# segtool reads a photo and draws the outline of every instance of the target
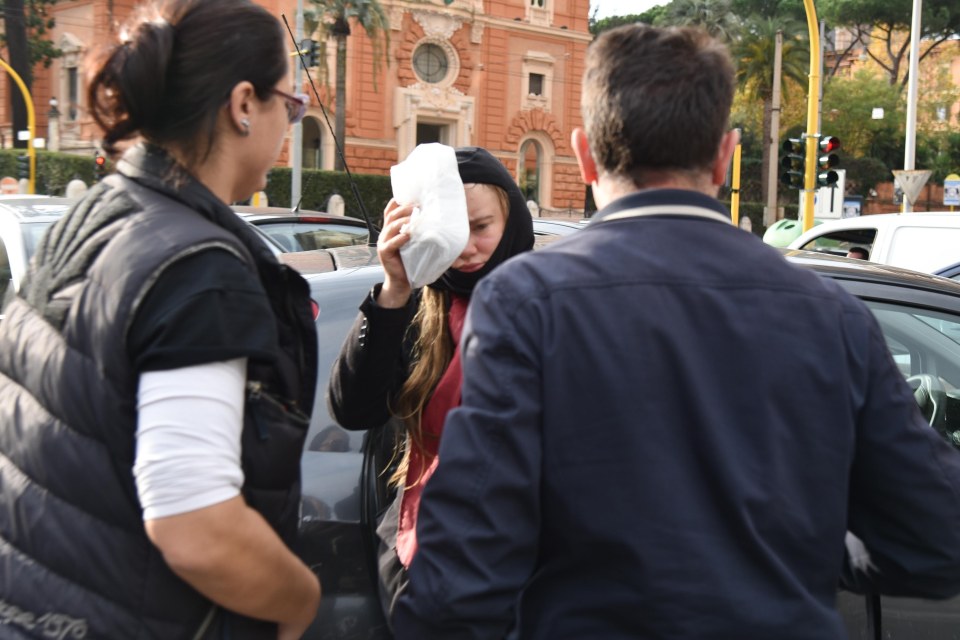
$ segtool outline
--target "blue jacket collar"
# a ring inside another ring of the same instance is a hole
[[[672,206],[683,205],[703,207],[716,212],[729,219],[730,215],[728,210],[714,198],[695,191],[679,189],[649,189],[635,192],[617,199],[592,216],[591,221],[603,219],[607,215],[634,208],[653,206]]]

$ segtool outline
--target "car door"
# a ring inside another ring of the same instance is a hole
[[[841,284],[864,301],[877,318],[895,362],[914,392],[923,415],[934,429],[955,446],[960,447],[960,297],[885,283],[841,280]],[[878,598],[841,592],[838,599],[838,608],[843,616],[850,639],[921,640],[960,640],[960,596],[944,601],[885,597]]]
[[[308,277],[312,298],[319,308],[317,315],[318,351],[318,379],[316,400],[301,462],[303,489],[300,523],[299,553],[302,559],[320,578],[323,590],[320,610],[314,623],[303,638],[308,640],[389,640],[390,635],[379,604],[374,526],[365,489],[374,485],[365,475],[376,459],[364,455],[369,439],[365,431],[348,431],[339,426],[327,409],[326,392],[330,369],[365,297],[375,283],[382,281],[382,271],[378,266],[347,268],[334,258],[341,268]],[[356,247],[356,251],[376,255],[374,248]]]

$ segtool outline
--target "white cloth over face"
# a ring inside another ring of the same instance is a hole
[[[410,235],[410,240],[399,250],[411,287],[419,288],[435,281],[451,266],[468,244],[470,230],[464,188],[459,173],[457,159],[454,148],[437,143],[418,145],[404,161],[391,167],[391,182],[394,199],[401,205],[413,204],[417,205],[403,231]]]

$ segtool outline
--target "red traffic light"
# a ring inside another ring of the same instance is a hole
[[[99,155],[95,157],[95,164],[99,167],[103,167],[106,163],[106,158],[103,156]]]
[[[825,136],[820,139],[819,145],[822,152],[830,153],[839,150],[841,146],[841,142],[838,138],[831,136]]]

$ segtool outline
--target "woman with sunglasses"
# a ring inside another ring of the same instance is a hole
[[[306,282],[277,261],[228,206],[263,188],[291,123],[303,116],[307,100],[287,93],[288,67],[283,28],[267,11],[247,0],[174,0],[145,6],[118,45],[105,52],[88,85],[91,114],[104,131],[103,148],[113,154],[129,140],[113,174],[96,186],[44,237],[20,294],[8,301],[0,333],[0,544],[5,551],[0,568],[0,600],[13,615],[5,624],[18,639],[60,636],[108,638],[299,638],[315,616],[320,599],[319,579],[291,550],[297,531],[300,490],[299,461],[315,391],[316,338]]]

